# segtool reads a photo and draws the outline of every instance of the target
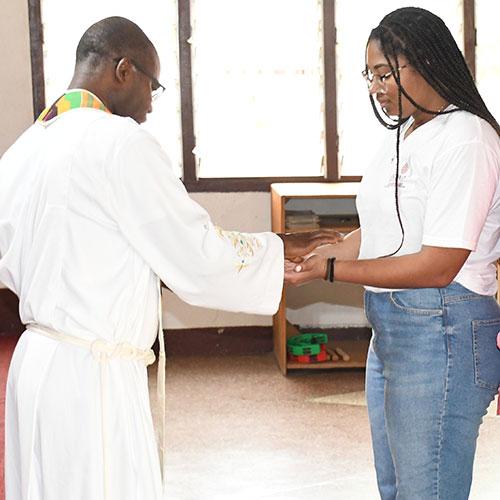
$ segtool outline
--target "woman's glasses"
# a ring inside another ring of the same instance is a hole
[[[381,75],[376,74],[372,73],[369,69],[365,69],[361,73],[366,82],[368,90],[371,91],[374,84],[377,84],[382,92],[387,92],[387,85],[386,81],[394,75],[394,70],[391,70]],[[399,67],[398,66],[397,71],[399,71],[407,67],[407,65],[403,65]]]

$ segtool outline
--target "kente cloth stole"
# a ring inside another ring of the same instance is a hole
[[[65,93],[60,97],[50,106],[43,111],[37,119],[42,125],[47,125],[53,120],[63,113],[72,109],[81,108],[91,108],[100,110],[111,113],[97,96],[86,90],[75,90]]]

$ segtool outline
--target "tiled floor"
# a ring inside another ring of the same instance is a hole
[[[167,469],[170,500],[321,500],[325,499],[369,500],[378,498],[372,462],[367,414],[363,399],[363,371],[300,371],[283,378],[278,370],[272,354],[258,356],[224,357],[170,357],[167,362],[167,436],[168,448]],[[500,500],[500,417],[488,416],[482,426],[478,444],[473,491],[470,498],[474,500]],[[153,395],[156,370],[154,366],[149,377]]]

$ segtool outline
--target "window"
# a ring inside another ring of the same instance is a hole
[[[476,58],[476,76],[479,90],[484,100],[490,111],[497,120],[500,120],[500,101],[498,98],[498,90],[500,82],[500,59],[498,56],[498,52],[500,45],[500,32],[498,28],[498,19],[500,19],[500,3],[487,0],[476,0],[477,53]]]
[[[167,92],[156,102],[154,111],[144,126],[150,129],[167,150],[175,168],[190,191],[239,191],[268,190],[271,181],[345,181],[359,180],[371,155],[386,132],[373,117],[364,83],[360,77],[367,35],[386,13],[408,3],[404,0],[388,0],[378,4],[355,0],[149,0],[147,9],[131,0],[88,0],[77,16],[65,16],[65,0],[31,0],[30,20],[35,111],[40,111],[47,102],[53,101],[68,84],[73,69],[75,48],[82,33],[91,23],[110,15],[123,15],[139,24],[157,47],[162,64],[161,82],[166,82]],[[477,66],[479,86],[494,115],[499,110],[492,108],[500,70],[495,52],[499,42],[492,9],[499,10],[488,0],[414,0],[413,4],[429,9],[442,17],[463,49],[473,72],[476,64],[475,35],[475,10],[478,30]],[[43,54],[40,47],[43,20]]]
[[[324,136],[324,108],[322,48],[322,11],[320,3],[315,1],[267,0],[220,0],[213,2],[194,0],[191,4],[192,33],[191,38],[195,147],[197,174],[200,178],[249,177],[322,176],[325,159]]]
[[[175,1],[152,0],[146,10],[143,4],[132,1],[114,0],[86,0],[84,7],[78,8],[78,15],[68,15],[68,3],[64,0],[40,0],[41,12],[41,19],[43,27],[43,69],[45,94],[44,105],[49,104],[59,97],[70,82],[73,72],[77,44],[85,30],[96,21],[109,16],[123,16],[137,23],[155,44],[162,64],[161,81],[168,89],[155,104],[155,111],[149,115],[148,120],[143,126],[152,132],[168,152],[174,168],[182,176],[181,128],[180,119],[177,4]]]

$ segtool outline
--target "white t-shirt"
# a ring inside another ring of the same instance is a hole
[[[495,261],[500,257],[500,139],[495,131],[485,120],[465,111],[437,116],[417,129],[404,140],[404,133],[412,122],[411,118],[401,132],[399,185],[399,207],[405,232],[404,243],[396,256],[420,252],[422,245],[471,249],[471,254],[454,280],[478,294],[493,295],[497,288]],[[362,231],[359,260],[385,256],[395,251],[401,243],[401,231],[397,217],[395,201],[396,131],[392,131],[363,177],[356,202]],[[365,287],[375,292],[388,291],[380,288]]]

